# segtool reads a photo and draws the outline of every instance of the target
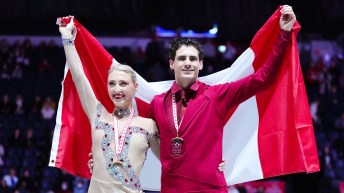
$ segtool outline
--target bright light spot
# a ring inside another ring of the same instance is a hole
[[[218,28],[216,24],[214,24],[213,28],[209,30],[209,33],[214,35],[217,34],[218,30]]]
[[[220,53],[224,53],[226,50],[226,46],[224,45],[220,45],[219,47],[218,45],[218,50]]]

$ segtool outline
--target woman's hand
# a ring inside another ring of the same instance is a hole
[[[61,18],[61,22],[59,24],[59,30],[63,39],[69,39],[73,38],[74,34],[73,33],[75,28],[74,21],[73,22],[74,17],[72,16],[69,16]],[[68,22],[67,24],[68,20],[70,20],[69,24]]]

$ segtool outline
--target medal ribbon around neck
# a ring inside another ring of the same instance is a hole
[[[177,136],[170,141],[169,145],[168,152],[171,156],[175,158],[179,158],[185,155],[186,153],[186,146],[183,139],[179,137],[179,127],[183,120],[183,117],[182,120],[181,119],[180,123],[178,126],[176,104],[175,94],[172,94],[172,101],[173,117]]]
[[[182,122],[183,118],[181,120],[178,126],[177,114],[176,101],[175,94],[172,94],[172,107],[173,115],[174,123],[176,130],[177,134],[177,138],[179,136],[178,131],[179,133],[179,128]]]
[[[122,132],[120,140],[118,139],[119,133],[118,126],[118,122],[116,116],[114,116],[114,122],[115,138],[115,142],[116,154],[118,158],[119,156],[122,151],[124,143],[125,137],[126,134],[132,120],[134,114],[134,110],[131,110],[128,118],[125,123],[125,125]]]

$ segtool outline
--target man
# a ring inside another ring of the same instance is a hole
[[[199,42],[185,38],[175,38],[171,43],[169,49],[169,59],[170,68],[174,70],[175,77],[175,81],[170,89],[161,95],[155,96],[150,105],[150,109],[147,116],[154,119],[158,126],[160,134],[160,158],[162,166],[161,187],[161,193],[200,192],[223,193],[228,192],[224,174],[216,169],[222,158],[222,140],[226,114],[234,107],[257,93],[266,89],[272,84],[277,73],[285,51],[288,45],[290,39],[292,26],[297,19],[291,7],[286,5],[281,8],[281,15],[280,22],[281,32],[275,44],[272,52],[264,65],[255,73],[238,81],[214,86],[208,86],[198,80],[199,71],[203,69],[203,51],[202,46]]]

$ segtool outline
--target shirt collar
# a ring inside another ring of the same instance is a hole
[[[186,92],[192,91],[196,92],[198,90],[199,86],[199,82],[197,79],[196,82],[192,84],[189,88],[189,89],[186,90]],[[177,86],[176,81],[174,81],[172,86],[171,89],[172,94],[174,94],[180,91],[181,90],[183,89],[178,85]]]

